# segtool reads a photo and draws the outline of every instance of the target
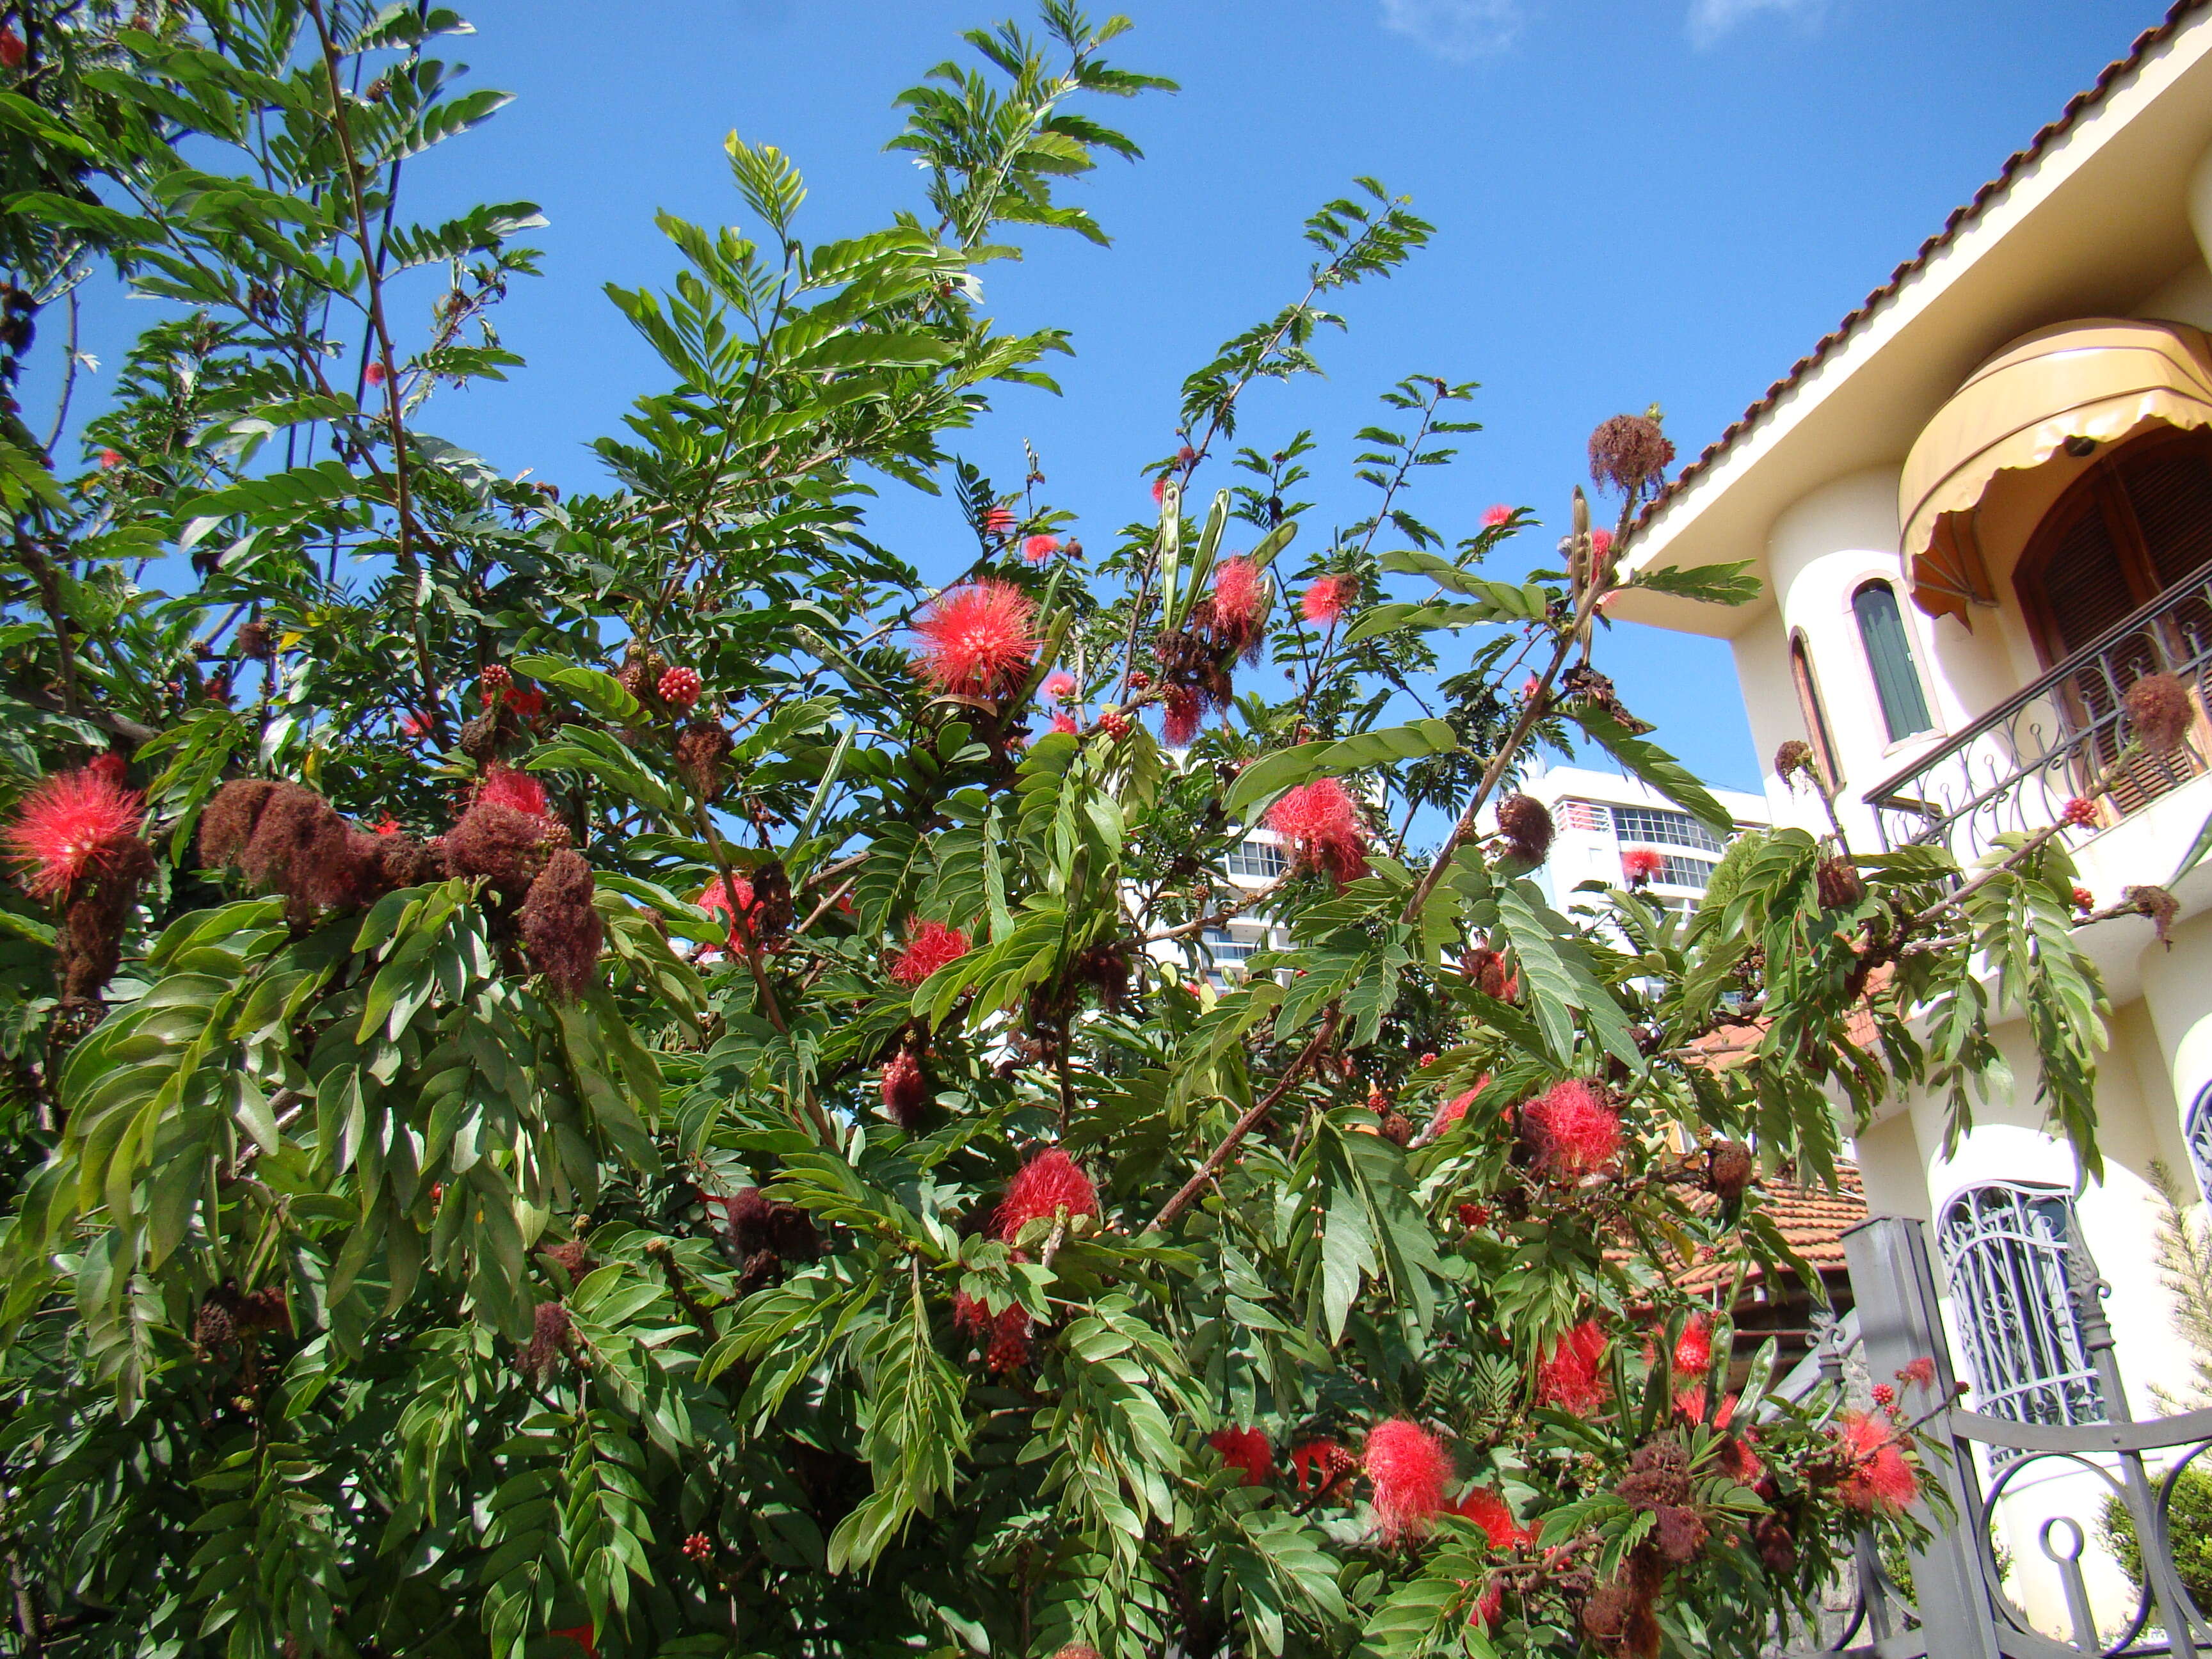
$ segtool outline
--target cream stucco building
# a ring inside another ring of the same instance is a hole
[[[1729,639],[1756,743],[1768,757],[1786,739],[1809,741],[1836,785],[1835,806],[1857,850],[1939,841],[1971,861],[2001,832],[2047,825],[2071,797],[2094,798],[2097,822],[2067,835],[2099,905],[2136,884],[2166,884],[2212,810],[2212,734],[2202,710],[2212,658],[2212,5],[2187,0],[2150,31],[1681,475],[1646,513],[1626,550],[1634,565],[1753,560],[1765,597],[1738,611],[1623,594],[1616,617]],[[2112,1286],[2107,1306],[2135,1413],[2157,1414],[2152,1385],[2186,1394],[2189,1364],[2155,1262],[2154,1160],[2187,1182],[2200,1219],[2212,1178],[2212,860],[2172,886],[2181,906],[2167,946],[2141,915],[2095,922],[2081,933],[2103,969],[2115,1014],[2097,1085],[2106,1172],[2087,1185],[2033,1100],[2035,1065],[2017,1018],[2000,1033],[2017,1083],[1948,1155],[1941,1103],[1908,1096],[1856,1133],[1869,1209],[1929,1223],[1955,1352],[1982,1411],[2053,1423],[2105,1415],[2068,1309],[2063,1237],[2078,1226]],[[2200,699],[2188,754],[2166,763],[2130,753],[2121,693],[2152,668],[2181,674]],[[2005,1522],[2019,1595],[2039,1601],[2040,1519],[2089,1505],[2093,1490],[2045,1470],[2023,1482]],[[1776,823],[1826,828],[1818,800],[1769,776],[1766,801]]]

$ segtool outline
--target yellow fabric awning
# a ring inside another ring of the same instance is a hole
[[[1969,605],[1992,599],[1964,515],[1971,513],[2000,471],[2038,467],[2052,459],[2070,438],[2114,443],[2153,423],[2187,428],[2212,425],[2212,345],[2203,331],[2186,325],[2123,319],[2091,319],[2044,328],[2014,341],[1975,371],[1922,432],[1905,462],[1899,492],[1903,546],[1916,604],[1929,616],[1954,615],[1971,628]]]

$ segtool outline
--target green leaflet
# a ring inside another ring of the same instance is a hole
[[[1585,951],[1565,920],[1548,908],[1534,883],[1524,877],[1498,889],[1498,925],[1492,935],[1492,946],[1510,950],[1528,986],[1548,1050],[1563,1068],[1575,1066],[1573,1013],[1582,1012],[1590,1032],[1608,1054],[1640,1070],[1642,1059],[1619,1006],[1595,978]]]
[[[1634,734],[1606,710],[1587,703],[1577,703],[1571,710],[1573,718],[1589,735],[1608,750],[1626,769],[1686,811],[1724,842],[1735,834],[1734,819],[1677,760],[1643,738]]]
[[[1334,742],[1308,743],[1266,755],[1243,769],[1224,799],[1224,810],[1233,818],[1245,817],[1255,806],[1287,789],[1314,779],[1401,759],[1424,757],[1449,751],[1459,746],[1457,736],[1444,720],[1424,718],[1406,725],[1358,733]]]

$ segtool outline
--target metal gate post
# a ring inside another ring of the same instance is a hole
[[[1999,1659],[1994,1617],[1981,1561],[1982,1541],[1972,1534],[1980,1517],[1980,1486],[1969,1453],[1946,1428],[1947,1418],[1930,1423],[1936,1445],[1925,1462],[1926,1475],[1942,1488],[1954,1517],[1947,1525],[1923,1503],[1915,1507],[1931,1534],[1924,1549],[1911,1552],[1916,1608],[1928,1654],[1948,1659]],[[1904,1217],[1870,1219],[1846,1233],[1843,1240],[1867,1364],[1878,1383],[1924,1356],[1935,1362],[1935,1398],[1947,1401],[1956,1399],[1950,1354],[1941,1319],[1923,1223]]]

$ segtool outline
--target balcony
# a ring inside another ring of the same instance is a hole
[[[1938,844],[1970,863],[2006,831],[2036,832],[2058,818],[2069,799],[2088,795],[2097,805],[2097,825],[2066,833],[2076,840],[2122,820],[2207,769],[2208,733],[2203,714],[2208,665],[2212,665],[2212,566],[2166,592],[1936,748],[1866,793],[1886,848]],[[2195,690],[2199,715],[2184,750],[2162,757],[2129,753],[2122,700],[2127,687],[2143,674],[2161,670],[2178,673]]]

